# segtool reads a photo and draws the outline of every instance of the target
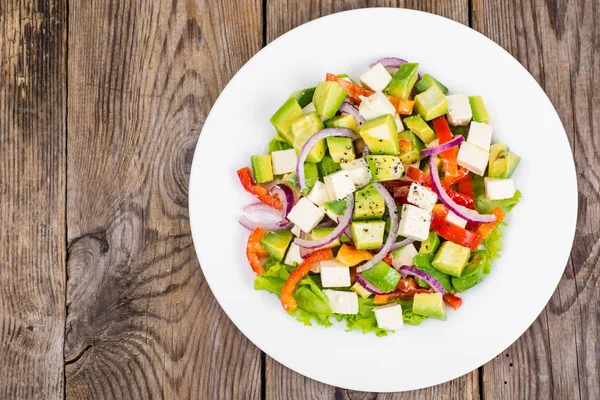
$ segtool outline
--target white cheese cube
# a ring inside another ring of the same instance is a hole
[[[358,295],[354,292],[349,292],[326,289],[322,290],[326,295],[328,299],[328,304],[332,312],[340,314],[358,314]]]
[[[297,161],[297,157],[295,149],[288,149],[286,150],[275,151],[271,153],[272,163],[272,167],[274,175],[279,175],[287,173],[294,172],[296,168]]]
[[[377,91],[383,91],[391,81],[392,77],[382,64],[378,63],[375,66],[361,76],[360,79],[362,85],[372,90]]]
[[[335,214],[332,210],[329,209],[324,206],[321,206],[320,209],[326,214],[328,218],[336,222],[338,222],[339,216]]]
[[[466,228],[465,227],[468,221],[460,217],[453,212],[449,210],[449,211],[445,218],[447,222],[449,222],[462,228]]]
[[[360,97],[362,101],[359,107],[359,114],[366,120],[373,119],[382,115],[390,114],[392,115],[396,112],[395,108],[383,93],[378,91],[369,97],[361,96]]]
[[[408,202],[416,206],[428,211],[432,211],[434,206],[437,202],[438,198],[437,194],[430,189],[416,182],[412,182],[409,188],[407,199]]]
[[[294,225],[291,230],[292,234],[296,236],[297,237],[299,237],[301,233],[301,229],[296,225]]]
[[[419,253],[413,243],[409,244],[396,250],[392,251],[392,266],[397,269],[404,265],[409,266],[413,266],[413,257]]]
[[[312,102],[308,104],[301,110],[306,114],[312,113],[317,111],[316,110],[316,109],[313,102]]]
[[[339,200],[344,198],[353,193],[356,189],[356,187],[348,172],[344,170],[341,170],[329,175],[324,177],[325,184],[327,188],[331,200]]]
[[[292,242],[287,252],[284,262],[285,264],[293,266],[295,263],[300,264],[303,260],[303,259],[300,254],[300,247],[294,243]]]
[[[320,270],[322,286],[325,287],[351,287],[350,272],[350,268],[334,260],[328,260],[320,262]]]
[[[467,142],[472,144],[489,153],[491,143],[492,133],[493,129],[491,125],[484,123],[480,123],[472,120],[470,127]]]
[[[486,193],[486,197],[491,200],[499,200],[503,199],[512,198],[516,191],[513,179],[498,179],[485,177],[484,180],[485,189]]]
[[[303,231],[307,233],[311,231],[324,217],[324,213],[315,205],[309,200],[303,197],[298,202],[291,210],[287,218],[290,221],[296,225]]]
[[[483,176],[489,159],[489,153],[479,148],[468,142],[463,142],[460,147],[457,157],[458,166],[459,165],[478,175]]]
[[[327,189],[325,184],[317,180],[312,188],[306,197],[317,206],[321,206],[325,203],[331,200]]]
[[[399,304],[387,304],[389,305],[380,306],[373,309],[376,319],[378,327],[383,329],[390,330],[394,330],[399,329],[403,327],[402,309]]]
[[[400,118],[399,114],[395,113],[394,116],[394,120],[396,124],[398,133],[403,132],[405,129],[403,124]]]
[[[448,121],[451,125],[458,126],[464,126],[468,125],[472,118],[472,112],[468,97],[463,94],[456,94],[454,95],[450,95],[446,97],[448,104]]]
[[[341,164],[341,169],[347,172],[358,190],[363,187],[369,184],[372,178],[371,175],[370,170],[366,161],[363,157],[358,159],[352,160]]]
[[[426,240],[429,234],[431,219],[431,212],[422,209],[409,204],[404,204],[402,207],[402,211],[399,225],[398,234],[405,237],[415,240]]]

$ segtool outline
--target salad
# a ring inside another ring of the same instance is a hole
[[[502,142],[492,143],[493,128],[481,95],[449,94],[449,89],[429,74],[419,75],[419,64],[396,58],[384,58],[370,65],[357,84],[347,76],[327,73],[325,79],[314,87],[294,92],[269,120],[277,131],[267,154],[251,156],[251,166],[237,170],[241,186],[260,201],[244,208],[240,223],[250,231],[246,251],[249,264],[255,274],[254,289],[276,293],[284,310],[305,324],[332,325],[332,319],[345,322],[349,330],[357,329],[382,336],[407,324],[418,325],[426,318],[447,319],[447,306],[457,310],[463,302],[458,294],[480,283],[490,273],[492,261],[500,256],[502,232],[507,214],[518,202],[521,195],[511,178],[521,159]]]

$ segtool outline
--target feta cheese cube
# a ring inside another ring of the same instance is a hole
[[[272,163],[272,167],[274,175],[279,175],[287,173],[294,172],[296,167],[297,161],[297,157],[295,149],[288,149],[286,150],[275,151],[271,153]]]
[[[360,77],[361,84],[372,90],[377,91],[383,91],[387,86],[393,77],[391,76],[382,64],[378,63]]]
[[[362,101],[359,107],[359,114],[366,120],[373,119],[382,115],[388,114],[393,115],[396,111],[395,107],[391,103],[384,94],[377,90],[374,94],[368,97],[360,96]]]
[[[301,110],[306,114],[312,113],[317,111],[316,110],[316,109],[313,102],[312,102],[308,104]]]
[[[478,175],[483,176],[489,159],[489,153],[479,148],[468,142],[463,142],[460,147],[457,157],[458,166],[459,165]]]
[[[334,260],[329,260],[320,262],[320,270],[322,286],[325,287],[351,287],[350,272],[349,267],[346,266]]]
[[[493,129],[491,125],[484,123],[480,123],[475,121],[471,121],[467,142],[472,144],[489,153],[491,143],[492,133]]]
[[[373,309],[376,319],[378,327],[383,329],[390,330],[394,330],[398,329],[403,328],[402,307],[398,304],[387,304],[389,305],[379,306]]]
[[[300,254],[300,247],[294,243],[292,242],[288,250],[285,258],[284,261],[285,264],[293,266],[295,264],[300,264],[303,260],[303,259]]]
[[[409,244],[396,250],[392,251],[392,266],[397,269],[404,265],[413,266],[413,257],[419,253],[413,243]]]
[[[294,225],[291,230],[292,234],[299,238],[301,231],[301,230],[297,225]]]
[[[394,116],[394,120],[396,124],[398,133],[403,132],[405,129],[403,124],[400,118],[399,114],[395,113]]]
[[[434,206],[437,202],[438,198],[437,194],[430,189],[416,182],[412,182],[409,188],[407,199],[408,202],[416,206],[428,211],[432,211]]]
[[[331,200],[327,189],[325,184],[317,180],[312,188],[306,197],[313,203],[318,206],[322,206],[325,203]]]
[[[336,222],[338,222],[339,216],[337,215],[331,210],[323,206],[321,206],[320,209],[326,214],[328,218]]]
[[[353,193],[356,189],[356,187],[348,172],[349,171],[341,170],[329,175],[324,177],[325,184],[329,193],[330,198],[333,200],[339,200],[344,198]]]
[[[513,179],[498,179],[485,177],[484,180],[485,189],[486,193],[486,197],[491,200],[499,200],[503,199],[512,198],[516,191]]]
[[[347,172],[358,190],[363,187],[369,184],[372,178],[368,165],[365,159],[362,158],[349,161],[341,164],[341,169]]]
[[[448,104],[448,121],[451,125],[458,126],[464,126],[468,125],[472,118],[472,112],[468,97],[463,94],[456,94],[454,95],[450,95],[446,97]]]
[[[466,228],[465,227],[468,221],[460,217],[451,211],[449,209],[449,211],[445,218],[447,222],[449,222],[462,228]]]
[[[404,204],[402,207],[402,211],[399,225],[398,234],[408,238],[421,241],[427,239],[429,232],[431,220],[431,212],[422,209],[409,204]]]
[[[315,205],[309,200],[303,197],[298,202],[291,210],[287,218],[290,221],[296,225],[303,231],[307,233],[311,231],[324,217],[324,213]]]
[[[332,312],[340,314],[358,314],[358,295],[354,292],[350,292],[340,291],[328,289],[323,290],[328,299],[328,304]]]

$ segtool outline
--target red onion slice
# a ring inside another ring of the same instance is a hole
[[[251,204],[245,207],[244,207],[243,211],[250,214],[258,212],[264,212],[277,216],[281,216],[281,211],[271,207],[266,204],[260,202],[258,203]]]
[[[443,144],[422,150],[420,153],[423,157],[427,156],[431,156],[445,151],[457,146],[464,141],[464,137],[462,135],[458,135],[449,141]]]
[[[476,211],[467,208],[454,202],[447,193],[443,186],[442,186],[437,168],[436,157],[432,156],[429,161],[430,176],[433,188],[441,202],[445,205],[458,216],[468,221],[472,222],[487,223],[496,221],[496,216],[493,214],[480,214]]]
[[[280,221],[271,223],[259,223],[251,220],[245,216],[240,216],[239,223],[247,229],[251,231],[259,227],[263,228],[269,231],[275,231],[288,230],[292,228],[293,224],[288,221],[284,219]]]
[[[303,248],[304,247],[299,247],[300,255],[303,259],[307,258],[311,253],[311,250]],[[305,232],[301,231],[300,235],[300,239],[305,240],[307,235],[306,234]]]
[[[370,293],[379,295],[388,293],[390,292],[384,292],[382,291],[370,282],[361,274],[357,274],[355,277],[356,281],[365,289]]]
[[[344,101],[338,110],[340,112],[348,114],[354,118],[360,126],[361,125],[365,122],[365,120],[359,113],[359,111],[357,107],[352,104],[348,102]]]
[[[446,292],[442,285],[434,278],[428,274],[414,267],[403,265],[398,270],[402,276],[406,277],[407,275],[411,275],[423,280],[433,288],[437,292],[441,293],[443,296]]]
[[[346,209],[343,215],[339,219],[338,224],[330,234],[318,240],[306,240],[302,238],[298,238],[294,239],[294,243],[302,248],[310,249],[314,249],[329,245],[343,235],[345,231],[350,225],[352,218],[354,207],[354,196],[351,194],[345,198],[346,204]]]
[[[407,63],[407,61],[403,59],[394,57],[387,57],[380,59],[373,63],[368,66],[372,69],[377,63],[381,64],[386,68],[399,68],[402,64]]]
[[[308,154],[317,142],[328,137],[343,137],[350,138],[354,140],[358,138],[357,134],[347,128],[327,128],[318,132],[309,138],[304,145],[301,150],[297,160],[296,170],[298,185],[301,191],[305,189],[306,185],[305,183],[304,166]]]
[[[373,258],[357,268],[357,272],[361,272],[370,269],[382,260],[389,253],[392,246],[396,242],[399,221],[398,216],[398,211],[394,199],[383,185],[378,182],[373,184],[373,186],[383,197],[390,216],[390,228],[388,236],[384,245],[380,250]]]
[[[271,193],[278,196],[282,202],[283,208],[282,206],[283,213],[285,218],[294,206],[295,198],[294,194],[291,188],[284,184],[277,184],[271,189]]]
[[[391,246],[390,251],[390,252],[396,250],[396,249],[404,247],[414,242],[414,240],[412,239],[406,239],[400,242],[396,243],[395,243]]]

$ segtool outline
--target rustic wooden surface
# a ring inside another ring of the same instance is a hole
[[[600,175],[600,143],[596,137],[600,115],[600,35],[598,24],[600,5],[596,0],[561,1],[547,0],[496,1],[492,0],[397,1],[347,0],[174,0],[170,2],[103,0],[84,2],[61,0],[0,0],[0,199],[2,222],[0,229],[0,398],[80,399],[95,398],[298,399],[600,399]],[[415,392],[396,394],[359,393],[336,388],[304,378],[264,355],[239,332],[222,312],[204,281],[192,247],[187,210],[187,184],[193,150],[204,121],[219,92],[238,69],[264,45],[303,22],[338,11],[371,6],[407,7],[433,12],[472,26],[504,47],[527,68],[547,92],[565,125],[577,163],[580,213],[574,247],[565,275],[545,311],[518,341],[488,364],[452,382]]]

